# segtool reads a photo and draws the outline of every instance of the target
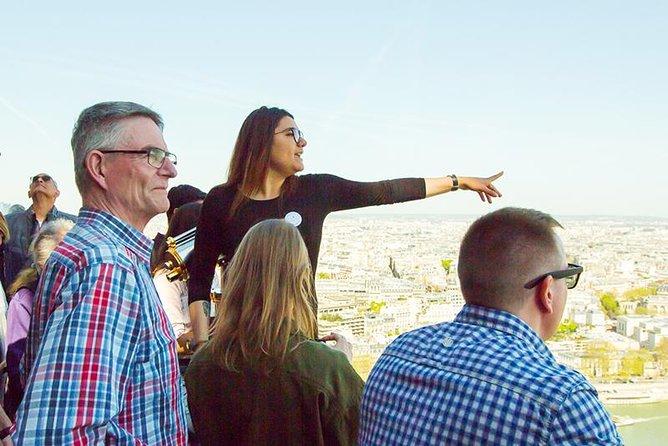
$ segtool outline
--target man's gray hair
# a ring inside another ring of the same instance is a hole
[[[89,107],[82,111],[74,127],[71,142],[73,153],[76,184],[81,194],[88,188],[90,180],[86,172],[85,161],[87,155],[91,150],[104,148],[112,149],[117,145],[122,133],[121,121],[127,118],[139,116],[147,117],[154,121],[161,131],[164,127],[161,116],[153,110],[139,104],[131,102],[102,102]]]

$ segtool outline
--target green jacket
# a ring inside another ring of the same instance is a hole
[[[203,445],[258,445],[277,444],[282,446],[293,445],[348,445],[356,443],[359,407],[364,384],[343,353],[335,350],[320,342],[302,339],[302,343],[287,355],[283,364],[267,376],[248,371],[237,373],[222,368],[214,362],[209,344],[194,355],[185,373],[189,407],[197,437]]]

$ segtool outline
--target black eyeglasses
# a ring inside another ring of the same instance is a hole
[[[573,289],[577,285],[580,276],[583,271],[583,267],[579,265],[569,263],[567,269],[554,271],[546,273],[528,282],[524,286],[524,288],[531,289],[538,285],[540,282],[548,276],[551,276],[555,279],[560,279],[565,278],[567,287],[569,289]]]
[[[295,143],[299,144],[300,140],[304,138],[304,134],[299,128],[295,127],[290,127],[278,132],[273,133],[276,135],[276,134],[285,133],[289,131],[291,132]]]
[[[45,182],[48,182],[52,180],[52,177],[48,175],[44,174],[39,174],[30,178],[30,184],[34,184],[35,183],[39,180],[41,179]]]
[[[156,147],[152,147],[142,150],[121,150],[101,149],[97,149],[103,153],[111,153],[134,154],[146,154],[149,165],[159,169],[163,166],[165,159],[169,159],[173,165],[177,165],[177,158],[175,154]]]

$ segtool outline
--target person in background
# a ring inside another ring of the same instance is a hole
[[[475,191],[482,200],[490,202],[501,195],[493,183],[503,172],[486,178],[457,176],[453,174],[436,178],[408,178],[366,183],[351,181],[332,175],[295,175],[304,169],[303,156],[307,142],[291,114],[280,108],[262,107],[250,113],[241,126],[230,162],[227,182],[213,188],[205,198],[196,237],[188,286],[194,336],[198,344],[208,338],[208,317],[206,307],[216,264],[221,254],[226,262],[231,259],[241,240],[250,227],[260,221],[273,218],[284,218],[296,226],[304,239],[315,275],[324,221],[328,214],[335,211],[416,200],[460,189]]]
[[[22,212],[26,210],[26,208],[22,205],[17,203],[10,206],[8,211],[6,213],[7,215],[13,213]]]
[[[191,326],[188,303],[188,292],[187,281],[180,278],[172,281],[167,278],[167,270],[159,266],[168,260],[163,249],[159,251],[160,259],[158,266],[154,273],[153,279],[160,299],[171,324],[182,351],[186,352],[190,351],[192,336]],[[177,236],[195,227],[199,219],[202,203],[201,199],[181,205],[176,209],[171,217],[169,226],[165,235],[165,239]]]
[[[365,387],[360,417],[359,445],[431,445],[435,444],[516,445],[621,445],[622,440],[613,422],[599,400],[596,391],[583,375],[557,362],[544,342],[556,332],[565,308],[568,290],[576,286],[583,267],[567,263],[561,240],[554,229],[561,226],[553,217],[533,209],[504,208],[479,218],[469,228],[461,244],[458,265],[458,272],[465,305],[454,321],[426,327],[401,335],[387,347],[373,368]]]
[[[6,356],[6,342],[7,322],[6,318],[7,308],[7,299],[3,283],[4,246],[5,242],[9,240],[10,236],[8,226],[3,214],[0,211],[0,401],[4,401],[4,394],[6,390]]]
[[[6,361],[9,382],[3,405],[8,416],[13,420],[17,408],[23,396],[23,388],[19,366],[25,350],[25,345],[30,323],[33,305],[33,299],[39,276],[50,254],[62,240],[64,236],[74,225],[70,220],[58,219],[44,224],[33,240],[29,249],[33,262],[31,266],[20,271],[10,287],[8,294],[11,298],[7,312]]]
[[[189,203],[198,202],[201,204],[207,194],[195,187],[190,185],[185,184],[172,187],[168,192],[168,197],[170,204],[169,208],[166,213],[168,228],[171,223],[174,214],[180,207]],[[162,260],[162,256],[166,247],[165,245],[166,237],[181,234],[173,231],[169,235],[160,233],[156,234],[154,241],[154,245],[151,256],[151,269],[154,270],[159,267]],[[188,229],[196,226],[198,220],[195,220]],[[199,211],[196,216],[199,218]]]
[[[150,219],[168,209],[167,189],[170,179],[176,176],[176,156],[168,151],[163,135],[163,120],[154,110],[132,102],[103,102],[83,110],[74,128],[72,138],[75,178],[83,203],[76,224],[48,259],[37,287],[24,363],[28,375],[24,397],[17,411],[14,439],[18,444],[127,444],[186,446],[187,440],[186,414],[174,335],[153,284],[149,269],[152,243],[142,232]]]
[[[39,173],[30,178],[28,196],[33,203],[26,211],[10,213],[6,217],[11,238],[5,247],[4,270],[4,286],[6,290],[14,280],[19,271],[31,263],[29,251],[29,246],[33,237],[39,230],[44,223],[55,219],[62,218],[74,221],[76,217],[58,210],[55,206],[55,202],[60,194],[56,181],[47,173]]]
[[[8,225],[4,216],[0,211],[0,293],[4,293],[4,291],[3,284],[5,283],[4,272],[4,268],[5,246],[6,242],[10,239],[10,234]]]
[[[346,339],[334,334],[324,339],[337,341],[334,348],[316,340],[317,323],[314,310],[315,300],[311,268],[307,249],[297,229],[283,220],[271,219],[260,222],[251,228],[241,242],[227,269],[218,315],[214,323],[212,339],[194,355],[185,373],[189,405],[196,433],[203,445],[258,445],[262,444],[345,445],[356,443],[359,404],[363,383],[344,353],[335,349],[347,345]]]
[[[15,429],[15,425],[7,415],[4,410],[4,409],[0,407],[0,446],[13,446],[14,444],[11,435]]]

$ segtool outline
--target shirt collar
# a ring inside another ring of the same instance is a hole
[[[551,352],[533,329],[528,324],[512,313],[505,311],[481,306],[466,304],[456,317],[455,322],[480,326],[503,332],[518,338],[527,343],[540,353],[552,356]]]
[[[46,218],[47,221],[51,216],[57,217],[59,215],[59,211],[57,209],[55,205],[48,211]],[[32,219],[36,218],[35,217],[35,212],[33,208],[33,205],[30,205],[28,209],[26,211],[27,215]]]
[[[83,207],[80,210],[77,220],[77,225],[88,226],[92,226],[101,232],[111,240],[117,241],[137,255],[144,262],[149,263],[153,242],[146,236],[128,223],[109,213],[103,211]]]

